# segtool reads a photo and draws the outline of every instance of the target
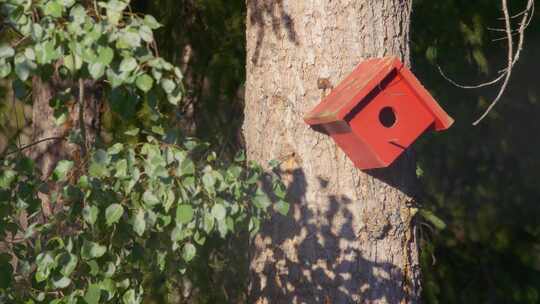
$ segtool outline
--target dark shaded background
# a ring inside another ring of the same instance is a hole
[[[540,144],[539,122],[540,81],[538,76],[540,48],[540,19],[536,17],[527,31],[525,50],[515,68],[508,90],[493,113],[476,128],[470,125],[484,110],[497,93],[498,86],[477,90],[466,90],[453,87],[438,74],[437,65],[454,78],[468,84],[481,82],[495,77],[504,66],[506,58],[505,41],[491,41],[502,36],[502,33],[489,31],[487,27],[503,28],[499,1],[416,1],[413,21],[413,61],[416,72],[430,90],[456,120],[454,127],[444,134],[432,134],[423,138],[417,146],[419,165],[425,174],[421,177],[425,192],[423,203],[447,223],[448,228],[440,233],[426,232],[422,258],[424,273],[425,297],[428,303],[540,303],[540,220],[540,159],[538,151]],[[526,1],[512,1],[513,12],[520,12]]]

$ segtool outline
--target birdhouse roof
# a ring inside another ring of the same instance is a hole
[[[359,64],[351,74],[336,87],[334,88],[326,98],[304,117],[305,122],[312,125],[329,123],[342,120],[359,104],[391,73],[396,70],[411,87],[418,97],[423,103],[429,112],[433,114],[435,121],[435,130],[443,130],[448,128],[453,124],[453,119],[449,117],[417,79],[403,64],[397,57],[390,56],[390,57],[379,58],[367,60]]]

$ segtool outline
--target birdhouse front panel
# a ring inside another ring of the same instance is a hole
[[[386,166],[390,164],[426,130],[434,121],[433,115],[424,107],[422,102],[401,75],[397,73],[392,73],[384,86],[376,89],[377,91],[372,99],[364,102],[362,110],[350,118],[349,123],[353,133],[364,140],[377,154],[382,166]],[[369,164],[365,163],[356,165],[364,166]]]
[[[308,124],[326,132],[348,156],[357,168],[364,169],[380,168],[388,166],[413,143],[415,139],[431,126],[438,131],[448,129],[453,123],[453,119],[444,111],[410,71],[395,57],[368,59],[360,64],[313,109],[305,115],[304,120]]]

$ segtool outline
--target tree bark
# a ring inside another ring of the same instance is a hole
[[[28,157],[34,160],[41,174],[41,179],[47,179],[52,173],[57,163],[61,160],[66,159],[75,161],[76,165],[80,165],[85,156],[87,148],[92,148],[95,143],[100,131],[101,89],[94,81],[86,80],[80,82],[62,81],[55,75],[50,79],[44,80],[39,76],[34,76],[32,82],[33,111],[32,116],[32,142],[37,142],[45,139],[49,139],[33,146],[26,152]],[[65,123],[57,126],[54,121],[54,109],[50,106],[50,102],[60,90],[64,90],[69,87],[74,93],[74,99],[68,102],[68,117]],[[54,206],[51,206],[47,195],[41,194],[43,213],[46,218],[54,212]],[[68,135],[74,129],[80,132],[84,144],[78,144],[70,143],[67,139]],[[79,112],[82,104],[83,113]],[[82,101],[79,97],[82,92]]]
[[[408,150],[389,168],[366,171],[359,171],[328,136],[314,131],[304,123],[302,117],[360,62],[366,58],[396,55],[409,65],[409,26],[412,0],[345,0],[341,1],[319,0],[304,1],[288,0],[247,0],[247,71],[244,133],[248,158],[264,164],[273,158],[281,161],[280,171],[287,185],[291,211],[287,218],[275,213],[252,243],[250,289],[251,303],[419,303],[421,290],[417,243],[414,227],[413,195],[416,187],[415,162],[413,152]]]

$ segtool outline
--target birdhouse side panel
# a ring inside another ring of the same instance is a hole
[[[437,131],[448,129],[454,122],[453,118],[448,115],[414,75],[408,68],[404,68],[400,70],[400,74],[408,85],[418,97],[420,99],[423,101],[422,105],[425,106],[428,111],[432,113],[435,119],[434,128]]]
[[[378,168],[384,166],[384,164],[377,156],[368,144],[361,138],[360,138],[353,133],[349,125],[343,121],[341,121],[323,125],[326,132],[329,134],[339,147],[355,165],[357,168],[364,169]]]

